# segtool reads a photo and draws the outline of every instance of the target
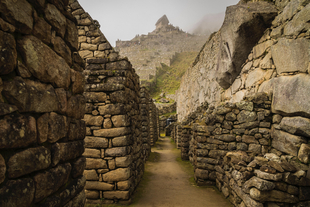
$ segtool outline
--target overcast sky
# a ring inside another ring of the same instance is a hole
[[[101,26],[100,28],[103,33],[111,44],[114,46],[117,39],[124,40],[129,40],[133,38],[138,34],[147,34],[155,29],[155,24],[159,18],[166,14],[171,24],[178,26],[185,31],[190,31],[194,25],[198,22],[207,14],[214,14],[224,12],[227,6],[237,4],[239,0],[78,0],[84,10],[90,14],[94,20],[98,20]]]

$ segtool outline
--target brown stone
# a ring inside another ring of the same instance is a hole
[[[131,131],[132,130],[128,127],[122,127],[118,128],[104,129],[94,130],[93,132],[94,136],[98,136],[110,138],[113,137],[117,137],[126,135],[130,133]]]
[[[38,139],[38,143],[43,143],[47,141],[48,131],[49,115],[49,113],[46,113],[44,114],[37,119],[37,123]]]
[[[124,136],[120,137],[116,137],[112,139],[112,146],[115,147],[121,147],[129,145],[132,141],[131,140],[131,136]]]
[[[16,29],[14,26],[5,21],[1,18],[0,19],[0,29],[6,32],[14,33]]]
[[[66,137],[67,135],[67,130],[65,122],[65,117],[61,115],[56,114],[58,113],[51,112],[49,116],[49,120],[48,125],[49,123],[48,130],[48,136],[47,138],[50,143],[54,143],[55,142],[62,138]]]
[[[71,73],[72,89],[72,93],[74,94],[83,93],[84,91],[85,83],[85,79],[84,75],[80,72],[79,71],[75,71],[71,69]]]
[[[306,164],[308,164],[310,160],[310,145],[308,144],[301,144],[301,146],[298,153],[298,159],[302,162]]]
[[[67,19],[67,23],[65,39],[69,44],[69,46],[73,48],[77,51],[79,49],[78,44],[79,43],[78,40],[78,34],[77,25],[73,22]]]
[[[84,143],[81,139],[81,141],[76,141],[64,143],[59,143],[59,148],[60,162],[64,162],[65,161],[74,159],[81,156],[83,154],[84,150]]]
[[[67,115],[76,119],[82,119],[84,117],[85,113],[85,106],[86,102],[84,96],[79,94],[78,95],[72,96],[68,99],[67,106],[68,110],[67,111]]]
[[[103,122],[103,119],[105,119],[101,116],[94,116],[87,114],[86,113],[83,120],[85,121],[86,125],[97,126],[101,126]]]
[[[59,110],[59,104],[54,88],[50,85],[45,84],[37,82],[30,80],[23,79],[17,76],[12,80],[4,83],[3,93],[4,97],[8,100],[8,102],[13,104],[17,107],[20,112],[34,112],[41,113],[55,111]]]
[[[127,181],[123,181],[117,182],[117,189],[122,191],[129,190],[132,184],[131,183],[128,179]]]
[[[86,198],[91,199],[99,199],[100,197],[99,191],[91,190],[85,190]]]
[[[9,180],[0,190],[0,206],[6,207],[13,206],[31,206],[31,204],[34,198],[35,190],[35,186],[33,180],[29,178],[25,178],[23,179],[13,180]]]
[[[34,176],[34,180],[36,188],[35,197],[35,202],[38,202],[55,192],[68,181],[69,175],[70,177],[71,165],[68,163],[64,164],[61,164],[56,167],[42,173],[39,173]]]
[[[99,179],[99,177],[96,171],[97,170],[85,170],[84,173],[85,178],[86,176],[86,180],[91,180],[98,181]]]
[[[105,150],[105,156],[112,157],[119,157],[126,156],[127,154],[127,148],[125,147],[116,147],[112,148],[109,148]]]
[[[103,182],[95,181],[87,181],[86,184],[85,189],[90,190],[94,190],[107,191],[112,190],[114,189],[114,185]]]
[[[33,148],[29,148],[14,155],[10,158],[7,164],[8,166],[8,177],[11,178],[15,178],[34,172],[38,170],[45,169],[49,167],[51,163],[51,153],[49,149],[42,146],[42,147]]]
[[[4,118],[0,120],[0,148],[2,149],[21,148],[26,147],[37,142],[37,133],[35,119],[32,117],[26,117],[22,115],[18,114],[13,114],[15,115],[8,115],[4,117]]]
[[[106,161],[102,159],[86,158],[86,168],[84,169],[104,169],[108,168]]]
[[[40,40],[33,36],[25,36],[18,41],[19,50],[29,71],[37,78],[43,82],[52,83],[56,87],[60,87],[68,89],[70,84],[70,68],[67,64],[64,59],[58,56],[53,50],[43,43]]]
[[[99,137],[86,136],[85,139],[85,147],[90,148],[100,148],[104,149],[108,147],[108,139]]]
[[[104,174],[102,174],[102,177],[103,181],[110,182],[116,182],[128,180],[131,175],[131,169],[129,168],[118,168],[118,169],[110,171]]]
[[[65,42],[61,37],[57,36],[54,38],[53,39],[53,48],[55,52],[63,58],[67,63],[70,67],[72,64],[71,51],[69,47],[67,46]]]
[[[244,183],[243,188],[242,190],[246,193],[248,193],[250,192],[250,188],[254,187],[262,191],[269,191],[274,189],[275,188],[275,184],[272,182],[261,179],[254,176],[252,178]]]
[[[280,191],[276,190],[266,191],[261,191],[255,188],[252,188],[250,191],[250,196],[254,199],[261,202],[271,201],[276,202],[294,203],[298,202],[298,198],[290,194]]]
[[[125,127],[130,125],[130,122],[127,116],[125,115],[115,115],[117,116],[112,116],[112,119],[111,117],[114,127]]]
[[[107,96],[106,93],[100,92],[85,92],[84,94],[86,101],[91,103],[104,102],[107,100]],[[101,107],[106,107],[104,106],[100,106],[99,108],[99,112]],[[102,115],[106,115],[101,113],[100,113]]]
[[[125,168],[129,166],[132,162],[132,160],[131,156],[127,156],[125,157],[117,157],[115,158],[116,166],[117,167],[121,167]]]
[[[0,184],[5,180],[6,168],[5,160],[4,159],[2,155],[0,153]]]
[[[262,179],[276,181],[281,181],[282,179],[282,175],[281,173],[273,174],[268,173],[260,171],[261,170],[256,170],[255,169],[254,174],[256,174],[256,176]]]
[[[49,45],[51,41],[52,35],[51,29],[52,29],[51,25],[48,24],[43,18],[36,16],[35,18],[35,22],[34,26],[33,35],[35,36],[43,42],[48,45]],[[71,54],[71,51],[70,52]]]
[[[0,75],[4,75],[9,73],[13,71],[16,65],[17,54],[16,47],[16,43],[14,37],[10,34],[0,31],[0,49],[1,47],[0,54],[0,58],[1,56],[0,63]]]
[[[99,105],[98,109],[101,115],[107,115],[107,114],[111,115],[115,115],[124,114],[125,112],[124,105],[122,104],[106,104],[108,105],[100,106]]]
[[[83,172],[86,166],[86,159],[85,157],[82,157],[78,158],[74,163],[73,161],[72,172],[72,177],[75,178],[79,177],[79,176],[83,175]]]
[[[71,120],[70,125],[69,123],[69,127],[68,136],[69,140],[73,141],[74,140],[83,140],[85,138],[86,132],[86,125],[84,121],[82,120]]]
[[[84,157],[95,158],[100,158],[101,156],[101,151],[98,149],[94,149],[86,148],[84,153],[83,155]]]
[[[44,12],[45,12],[45,16],[47,20],[54,28],[58,34],[59,35],[60,35],[63,39],[66,31],[66,23],[67,25],[66,17],[52,4],[47,4],[47,5]]]
[[[129,191],[107,191],[103,192],[103,197],[107,199],[115,199],[128,200],[129,198]]]
[[[0,103],[0,116],[6,115],[18,110],[16,106],[4,103]]]
[[[33,13],[32,6],[25,0],[2,0],[0,4],[0,12],[4,14],[3,17],[4,19],[15,26],[17,31],[18,31],[25,34],[30,34],[33,28],[33,24],[32,11]]]

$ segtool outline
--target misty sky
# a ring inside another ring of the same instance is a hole
[[[190,31],[195,24],[207,14],[214,14],[224,12],[227,6],[237,4],[239,0],[78,0],[84,10],[90,14],[94,20],[98,20],[101,26],[100,28],[103,33],[111,44],[111,45],[115,46],[115,42],[117,39],[124,40],[129,40],[133,38],[138,34],[147,34],[155,29],[155,24],[159,18],[166,14],[171,24],[178,26],[185,31]]]

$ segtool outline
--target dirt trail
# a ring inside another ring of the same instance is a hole
[[[227,207],[231,206],[230,204],[219,192],[212,188],[203,188],[192,185],[189,180],[190,175],[184,171],[184,168],[176,161],[177,155],[173,149],[174,147],[169,138],[160,138],[155,149],[153,147],[152,152],[158,155],[158,161],[154,162],[146,162],[146,174],[148,172],[149,180],[144,188],[140,199],[131,206],[136,207]]]

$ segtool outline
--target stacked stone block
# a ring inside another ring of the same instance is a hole
[[[182,129],[181,147],[181,159],[184,160],[189,160],[189,148],[191,137],[191,127],[189,126],[183,126]]]
[[[149,113],[150,121],[150,127],[149,125],[150,130],[150,134],[151,146],[154,146],[158,139],[160,134],[159,133],[159,121],[158,110],[154,103],[152,101],[150,104],[149,110],[150,109]]]
[[[235,104],[229,103],[225,103],[209,111],[206,117],[206,126],[198,124],[194,124],[193,129],[193,135],[196,142],[192,143],[190,153],[194,154],[191,159],[195,169],[195,179],[198,184],[216,185],[219,190],[236,206],[255,206],[259,207],[268,206],[309,206],[310,202],[309,190],[310,186],[309,168],[310,146],[308,142],[310,136],[306,129],[310,129],[310,121],[308,118],[299,116],[287,117],[277,114],[271,113],[271,98],[264,93],[258,93],[252,96],[248,96],[245,100]]]
[[[80,207],[84,206],[85,200],[84,186],[86,181],[83,172],[85,165],[85,160],[82,156],[84,151],[85,123],[82,119],[85,111],[84,85],[85,81],[82,73],[85,67],[83,61],[77,52],[78,48],[77,23],[73,16],[64,9],[68,6],[68,1],[55,0],[51,1],[28,1],[24,0],[12,1],[2,0],[0,4],[0,100],[0,206],[75,206]]]
[[[179,123],[176,127],[176,145],[179,150],[181,148],[182,140],[182,127]]]
[[[141,101],[140,105],[141,115],[142,122],[140,123],[142,124],[141,129],[143,144],[143,156],[145,160],[144,161],[149,157],[151,150],[151,145],[150,126],[150,115],[151,99],[148,91],[145,87],[141,87],[140,91]]]

